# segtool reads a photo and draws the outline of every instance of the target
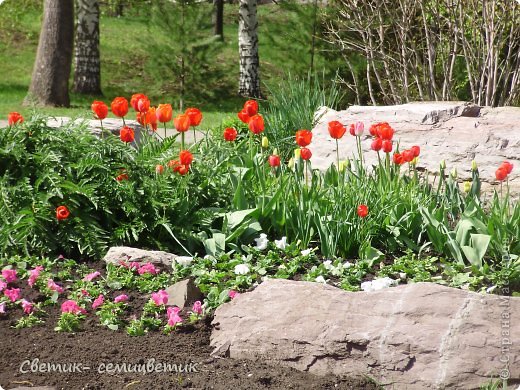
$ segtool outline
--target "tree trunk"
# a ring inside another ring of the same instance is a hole
[[[38,105],[69,106],[70,102],[68,90],[68,83],[72,60],[74,25],[74,7],[73,0],[45,0],[43,19],[36,58],[29,90],[29,94],[24,101],[29,104],[34,103]]]
[[[99,38],[99,20],[100,16],[98,0],[77,0],[77,18],[75,52],[74,62],[75,67],[74,82],[74,91],[83,94],[101,94],[100,65]]]
[[[224,14],[224,0],[213,0],[214,11],[213,15],[214,31],[214,35],[219,36],[222,41],[224,40],[223,28]]]
[[[239,95],[247,97],[261,97],[260,88],[259,65],[257,29],[258,25],[257,18],[257,0],[239,0],[239,52],[240,64]]]

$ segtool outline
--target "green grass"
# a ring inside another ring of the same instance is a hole
[[[104,96],[83,96],[71,93],[71,108],[43,108],[38,111],[55,116],[90,116],[90,105],[93,99],[102,99],[108,102],[115,96],[129,96],[137,91],[149,94],[153,104],[168,102],[178,108],[179,96],[179,84],[174,72],[169,73],[167,69],[158,65],[158,58],[171,56],[171,64],[175,61],[176,52],[155,48],[167,43],[172,47],[176,47],[170,34],[151,22],[144,9],[130,9],[124,17],[116,18],[103,15],[101,21],[101,44],[102,88]],[[5,3],[0,9],[0,26],[0,58],[0,119],[5,119],[9,112],[16,111],[29,115],[32,108],[21,106],[30,82],[37,47],[41,20],[41,3],[33,0],[24,0],[18,3]],[[306,75],[310,62],[311,7],[299,6],[293,9],[272,4],[259,6],[259,26],[261,73],[261,80],[269,85],[278,84],[287,72],[297,75]],[[189,85],[191,96],[185,104],[200,107],[205,114],[205,125],[211,126],[220,124],[223,118],[235,115],[244,100],[236,95],[238,83],[238,5],[225,4],[225,41],[214,49],[217,55],[210,59],[206,74],[199,75],[201,83]],[[211,37],[211,23],[205,22],[199,35]],[[327,63],[318,52],[315,69],[323,68]],[[200,11],[206,19],[211,13],[210,5],[203,4]],[[265,85],[262,90],[267,93],[268,89]]]

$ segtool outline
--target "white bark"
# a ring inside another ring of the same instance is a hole
[[[260,87],[259,64],[257,28],[258,28],[257,15],[257,0],[239,0],[239,52],[240,64],[239,95],[247,97],[260,97]]]

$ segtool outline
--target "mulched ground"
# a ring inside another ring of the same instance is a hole
[[[211,329],[210,318],[195,325],[188,325],[170,335],[154,332],[138,337],[131,337],[123,330],[114,332],[98,324],[98,318],[90,313],[82,324],[82,331],[75,333],[58,333],[54,331],[59,315],[59,305],[46,308],[49,316],[44,324],[25,329],[13,329],[14,321],[22,316],[22,309],[11,310],[7,316],[0,316],[0,386],[7,390],[21,386],[52,386],[61,389],[215,389],[377,389],[370,380],[332,377],[321,377],[278,366],[270,366],[261,362],[215,358],[209,357],[212,349],[209,345]],[[126,363],[133,369],[147,363],[154,358],[156,364],[175,364],[182,368],[191,362],[197,372],[146,372],[106,372],[107,365]],[[71,365],[76,363],[76,372],[66,373],[31,372],[31,365],[25,362],[39,359],[39,363],[58,363]],[[139,314],[147,297],[137,297],[134,291],[130,303],[130,313]],[[23,296],[33,300],[38,300],[31,291],[21,286],[24,291]]]

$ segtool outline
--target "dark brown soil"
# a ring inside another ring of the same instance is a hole
[[[49,316],[44,324],[24,329],[15,329],[11,327],[22,314],[21,309],[11,311],[8,316],[0,316],[0,386],[7,390],[21,386],[53,386],[59,389],[185,389],[373,389],[377,388],[370,380],[332,377],[321,377],[278,366],[273,367],[263,363],[210,357],[211,348],[209,344],[211,329],[209,320],[182,328],[168,335],[155,331],[140,337],[130,337],[124,330],[112,331],[99,325],[97,317],[90,313],[82,325],[82,331],[75,333],[58,333],[54,331],[58,317],[59,305],[47,309]],[[143,372],[102,372],[108,363],[116,364],[145,365],[151,359],[155,359],[155,363],[176,364],[183,367],[190,361],[197,372],[185,373]],[[31,372],[31,366],[23,361],[38,359],[40,364],[61,363],[66,370],[68,365],[78,364],[74,373],[46,372]],[[137,297],[130,302],[132,312],[143,305],[145,298]],[[29,296],[29,291],[23,296]]]

